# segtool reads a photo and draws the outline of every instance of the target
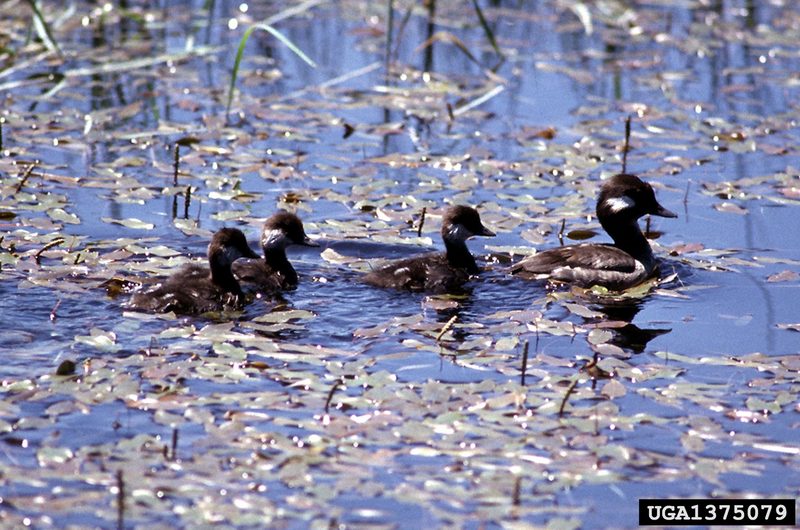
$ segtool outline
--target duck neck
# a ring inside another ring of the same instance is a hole
[[[452,267],[463,269],[472,274],[476,274],[480,271],[473,256],[471,254],[464,241],[448,239],[445,238],[444,241],[446,249],[446,254],[448,262]]]
[[[622,224],[601,223],[606,232],[611,236],[614,241],[614,246],[630,255],[638,261],[642,262],[648,269],[652,268],[655,264],[655,260],[649,243],[639,227],[638,220],[634,219],[628,223]]]
[[[275,245],[277,246],[264,246],[263,249],[265,262],[269,267],[283,275],[287,282],[291,284],[298,284],[298,277],[296,272],[287,257],[283,246]]]
[[[229,262],[223,258],[218,256],[212,256],[210,260],[211,280],[213,283],[225,291],[241,296],[242,292],[239,283],[235,278],[231,270],[231,266]]]

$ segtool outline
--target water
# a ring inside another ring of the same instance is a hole
[[[554,3],[483,5],[507,58],[493,75],[485,70],[497,61],[469,3],[438,6],[436,31],[449,31],[473,53],[480,66],[442,36],[432,47],[430,79],[421,72],[428,26],[424,12],[395,12],[396,71],[384,79],[386,5],[325,3],[275,25],[320,64],[311,70],[265,32],[254,32],[247,48],[229,125],[222,118],[230,69],[243,26],[277,13],[283,6],[217,2],[209,15],[196,3],[134,6],[147,15],[143,21],[116,6],[104,16],[82,4],[55,32],[68,58],[50,63],[26,51],[0,73],[5,118],[0,209],[16,215],[2,218],[3,388],[0,415],[6,480],[0,486],[2,517],[11,524],[109,526],[116,519],[115,470],[123,469],[128,501],[124,517],[128,524],[316,527],[336,524],[389,527],[543,525],[626,527],[636,524],[638,497],[795,496],[798,488],[796,437],[797,333],[780,325],[795,324],[800,240],[797,230],[796,82],[799,13],[796,7],[730,2],[714,7],[591,5],[591,33],[573,11]],[[600,177],[619,172],[625,116],[633,114],[629,169],[656,185],[659,201],[681,217],[652,220],[663,271],[678,276],[644,298],[620,304],[594,301],[506,277],[499,263],[457,298],[380,291],[358,283],[358,271],[320,257],[329,248],[350,259],[392,259],[441,247],[438,214],[445,203],[473,203],[498,237],[469,241],[475,255],[505,254],[513,247],[555,247],[562,218],[567,230],[598,226],[590,216]],[[279,208],[295,209],[323,249],[289,249],[302,280],[296,290],[218,320],[129,315],[100,285],[109,278],[167,274],[178,265],[170,255],[202,257],[211,231],[237,225],[255,242],[263,219]],[[178,187],[173,186],[173,143],[191,135],[200,141],[182,149]],[[81,74],[75,70],[109,60],[123,66],[113,73]],[[174,57],[143,68],[125,67],[125,61],[166,53]],[[67,76],[64,87],[30,80],[53,69]],[[66,358],[79,362],[76,379],[52,375]],[[496,95],[450,122],[447,114],[486,94]],[[29,18],[6,12],[3,19],[21,35]],[[66,239],[35,262],[33,255],[57,234]],[[191,46],[220,47],[218,52],[180,56]],[[40,163],[17,193],[28,160]],[[585,365],[594,358],[603,371],[592,381]],[[420,240],[415,229],[423,206],[429,211]],[[520,378],[524,343],[529,347],[525,386]],[[594,340],[605,326],[613,332],[608,340]],[[436,340],[453,315],[455,328]]]

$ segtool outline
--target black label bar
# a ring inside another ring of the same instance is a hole
[[[639,525],[668,525],[672,526],[695,525],[782,525],[792,526],[796,525],[796,508],[794,499],[639,499]]]

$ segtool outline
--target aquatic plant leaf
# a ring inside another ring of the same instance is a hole
[[[154,224],[143,221],[135,218],[119,219],[108,218],[103,216],[102,221],[113,224],[118,224],[126,227],[131,229],[142,230],[152,230],[155,226]]]
[[[613,338],[613,334],[609,331],[604,329],[592,329],[588,334],[587,339],[589,343],[595,345],[602,344],[608,342]]]
[[[718,203],[714,206],[716,210],[721,212],[732,213],[740,215],[744,215],[748,213],[747,209],[737,204],[729,202]]]
[[[768,282],[781,282],[794,281],[800,278],[800,273],[790,270],[784,270],[780,272],[772,274],[766,278]]]
[[[117,351],[122,347],[116,343],[116,334],[113,332],[107,332],[99,328],[92,328],[89,335],[81,335],[75,336],[75,341],[79,343],[88,345],[103,351],[108,351],[113,352]]]
[[[80,219],[76,214],[69,213],[64,210],[60,208],[55,208],[47,212],[50,217],[54,220],[70,224],[80,224]]]
[[[606,383],[602,388],[600,392],[604,395],[612,399],[624,396],[627,392],[625,386],[616,380],[611,380]]]
[[[280,311],[274,311],[254,318],[253,320],[257,322],[264,322],[281,323],[293,320],[299,320],[313,318],[315,317],[314,313],[304,310],[294,309],[296,310]]]
[[[752,411],[761,411],[776,414],[781,412],[781,407],[779,403],[773,402],[769,402],[752,396],[747,398],[746,403],[747,408]]]
[[[562,305],[572,313],[587,319],[591,319],[604,318],[605,314],[601,312],[592,310],[586,306],[575,303],[570,303],[566,302]]]
[[[342,264],[350,264],[356,262],[361,261],[360,258],[348,256],[341,254],[337,252],[332,248],[327,248],[322,251],[320,255],[322,259],[333,264],[339,265]]]
[[[37,451],[37,457],[40,466],[45,467],[55,465],[62,464],[73,458],[74,456],[73,452],[68,448],[50,447],[43,447]]]

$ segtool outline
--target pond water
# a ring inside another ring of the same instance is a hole
[[[12,0],[0,15],[0,92],[3,120],[0,195],[0,346],[2,350],[0,521],[11,527],[115,526],[195,527],[214,524],[243,527],[628,527],[638,524],[638,499],[650,497],[796,497],[800,486],[798,292],[800,285],[798,78],[800,67],[800,7],[788,2],[477,2],[439,2],[432,11],[418,2],[394,1],[388,36],[388,4],[357,0],[292,3],[195,2],[42,3],[58,52],[37,39],[29,4]],[[254,246],[264,219],[280,208],[296,211],[321,248],[290,248],[289,255],[301,276],[299,288],[273,300],[256,300],[242,312],[210,318],[141,315],[122,308],[127,295],[109,296],[107,280],[166,276],[189,258],[201,260],[211,233],[224,226],[240,227]],[[503,268],[522,253],[559,245],[559,232],[592,229],[607,242],[592,213],[599,182],[621,170],[626,117],[632,117],[627,169],[653,184],[660,202],[680,216],[650,222],[665,281],[625,298],[591,295],[509,278]],[[357,280],[372,264],[438,248],[441,208],[458,203],[474,204],[497,237],[471,239],[469,246],[490,268],[460,296],[430,296],[373,289]],[[256,30],[246,44],[230,113],[224,113],[237,46],[248,26],[265,19],[318,64],[313,69],[266,31]],[[493,49],[479,18],[484,16],[505,59]],[[76,375],[55,375],[63,361],[77,362]],[[174,151],[179,142],[179,175],[174,177]]]

